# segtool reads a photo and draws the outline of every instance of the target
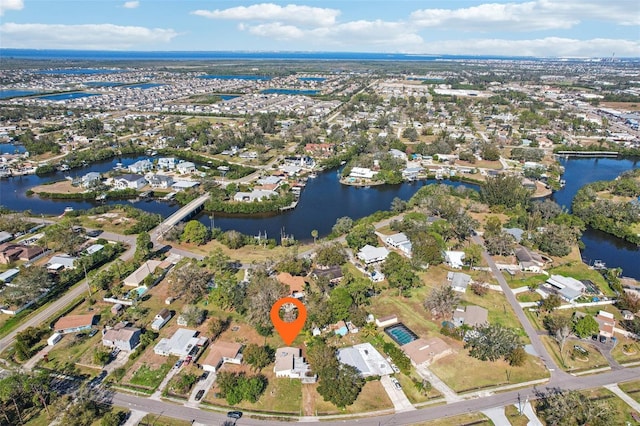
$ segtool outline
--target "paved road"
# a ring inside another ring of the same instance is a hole
[[[483,246],[483,257],[491,269],[494,276],[500,285],[507,300],[511,306],[528,336],[533,347],[544,363],[547,368],[551,373],[552,380],[556,377],[560,378],[569,374],[559,369],[554,360],[549,354],[539,337],[537,332],[533,327],[529,321],[512,291],[508,285],[504,277],[489,254],[484,247],[483,240],[475,234],[472,238],[475,243]]]
[[[519,390],[511,391],[480,398],[431,407],[389,415],[358,419],[358,424],[367,426],[412,424],[472,412],[477,412],[496,407],[501,407],[517,403],[519,398],[533,400],[537,391],[544,391],[547,387],[528,387]],[[165,401],[157,401],[125,394],[115,393],[112,400],[113,404],[119,406],[150,413],[168,415],[175,418],[211,425],[221,424],[226,418],[225,414],[221,414],[180,405]],[[554,379],[554,386],[569,390],[578,390],[604,386],[640,377],[640,368],[613,371],[598,375],[575,377],[568,374]],[[267,421],[250,418],[247,413],[237,424],[242,425],[264,425]],[[333,426],[344,425],[347,418],[335,418],[330,421],[323,421],[322,425]],[[279,422],[275,420],[268,420],[269,424],[291,425],[291,422]]]

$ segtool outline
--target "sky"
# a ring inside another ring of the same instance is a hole
[[[147,51],[309,51],[332,52],[379,52],[384,53],[566,57],[640,57],[640,0],[503,0],[483,1],[461,0],[359,0],[325,1],[315,0],[259,2],[240,0],[0,0],[0,48],[120,50]]]

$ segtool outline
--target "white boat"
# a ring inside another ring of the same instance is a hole
[[[317,177],[317,174],[315,173],[311,173],[308,175],[308,179],[309,178],[313,179]]]
[[[95,200],[98,201],[102,201],[106,200],[107,196],[107,194],[105,193],[101,193],[103,194],[98,195]]]
[[[65,208],[64,211],[65,212],[70,212],[74,210],[74,208],[69,206]]]

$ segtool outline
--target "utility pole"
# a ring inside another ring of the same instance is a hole
[[[83,261],[83,268],[85,277],[85,281],[88,288],[89,294],[90,299],[92,296],[90,285],[88,281],[87,271],[86,270],[86,266]]]

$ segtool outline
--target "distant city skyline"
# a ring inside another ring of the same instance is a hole
[[[330,52],[380,52],[418,54],[525,56],[552,57],[640,57],[640,3],[636,0],[551,0],[511,1],[443,0],[425,1],[407,0],[381,1],[377,0],[256,2],[240,0],[150,0],[128,1],[99,0],[93,1],[61,0],[0,0],[0,48],[166,51],[307,51]]]

